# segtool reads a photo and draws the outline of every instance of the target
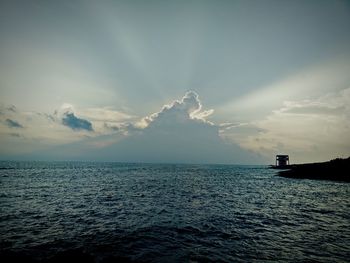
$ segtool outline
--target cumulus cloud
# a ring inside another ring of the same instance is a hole
[[[14,120],[10,119],[6,119],[5,121],[8,127],[13,128],[24,128],[23,125],[22,125],[18,122]]]
[[[75,116],[74,113],[68,113],[65,113],[62,119],[62,124],[72,129],[73,130],[80,130],[93,131],[92,125],[89,121]]]
[[[294,162],[317,161],[350,155],[349,133],[350,129],[350,88],[305,100],[285,101],[282,107],[275,110],[263,119],[244,123],[214,123],[210,118],[214,111],[204,108],[197,93],[188,90],[182,98],[161,107],[159,111],[138,119],[134,116],[118,112],[112,108],[78,109],[69,104],[65,104],[54,114],[27,112],[17,109],[13,111],[5,107],[1,107],[0,124],[0,143],[15,152],[39,148],[44,145],[49,150],[37,152],[36,158],[89,160],[141,162],[202,163],[231,163],[248,164],[272,162],[275,154],[288,153]],[[14,135],[13,130],[20,125],[27,129],[17,129]],[[3,147],[0,153],[6,152]]]
[[[243,164],[266,163],[260,154],[252,151],[243,149],[235,142],[227,139],[220,133],[223,129],[228,128],[232,124],[216,124],[209,120],[214,111],[210,109],[204,109],[197,93],[189,90],[182,98],[162,107],[159,111],[139,119],[127,114],[121,115],[112,109],[77,109],[69,104],[65,104],[52,115],[40,113],[26,113],[18,111],[16,115],[20,121],[26,124],[26,133],[17,138],[13,136],[3,143],[14,145],[14,140],[20,141],[22,145],[27,139],[28,149],[33,146],[35,141],[43,142],[43,136],[47,136],[44,141],[49,144],[55,142],[51,147],[31,153],[31,158],[56,160],[63,159],[138,162],[196,163],[232,163]],[[102,112],[109,112],[109,116],[103,116]],[[86,118],[89,114],[95,118]]]
[[[206,118],[214,111],[203,109],[201,102],[197,93],[189,91],[182,98],[162,107],[160,111],[149,115],[133,123],[125,123],[117,128],[117,133],[109,135],[104,135],[78,142],[51,152],[58,153],[66,157],[70,155],[73,149],[81,149],[80,155],[75,155],[75,158],[86,160],[148,162],[191,163],[239,163],[243,164],[262,163],[263,161],[260,155],[243,149],[236,144],[223,139],[220,135],[221,126],[213,123]]]
[[[202,111],[202,105],[200,101],[197,93],[193,91],[188,91],[181,100],[176,100],[169,105],[164,105],[160,111],[150,115],[142,119],[142,124],[143,122],[145,128],[150,125],[171,125],[175,123],[187,123],[192,121],[200,123],[211,123],[205,119],[214,112],[211,108],[211,110]]]

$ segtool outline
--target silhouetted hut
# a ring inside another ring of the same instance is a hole
[[[287,155],[276,155],[276,166],[278,167],[285,166],[289,165],[289,156]]]

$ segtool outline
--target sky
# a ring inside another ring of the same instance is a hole
[[[190,163],[265,164],[273,163],[276,154],[289,154],[291,163],[322,161],[350,155],[350,1],[268,1],[198,1],[169,1],[165,0],[135,1],[11,1],[0,1],[0,160],[73,160],[102,161]]]

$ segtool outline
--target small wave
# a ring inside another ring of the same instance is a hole
[[[273,171],[256,167],[182,165],[65,163],[7,163],[1,163],[0,211],[4,211],[0,219],[0,257],[3,263],[19,259],[24,262],[58,262],[82,259],[87,262],[226,262],[266,261],[334,261],[348,261],[350,231],[348,227],[348,186],[339,184],[285,180],[275,177]],[[320,249],[320,241],[327,237],[327,244]]]

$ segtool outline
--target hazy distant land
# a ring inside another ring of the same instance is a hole
[[[283,177],[305,179],[329,180],[336,181],[343,181],[350,182],[349,172],[350,168],[350,157],[344,159],[338,158],[330,161],[318,163],[314,163],[302,164],[291,165],[288,170],[279,171],[278,175]]]

